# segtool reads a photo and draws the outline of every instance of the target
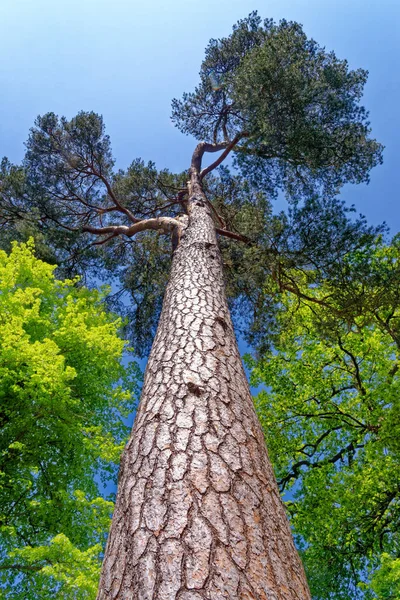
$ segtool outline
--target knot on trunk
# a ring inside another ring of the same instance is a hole
[[[191,393],[199,397],[203,392],[203,389],[198,385],[191,381],[187,383],[187,387],[190,393]]]
[[[227,331],[228,327],[228,325],[226,321],[223,317],[219,316],[217,316],[215,320],[215,324],[221,325],[220,326],[224,329],[222,330]]]

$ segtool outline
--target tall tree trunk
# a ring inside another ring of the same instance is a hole
[[[171,273],[158,328],[147,366],[142,395],[131,438],[122,457],[116,506],[106,550],[97,600],[309,600],[310,596],[301,563],[296,551],[265,446],[263,435],[256,415],[238,350],[225,296],[222,263],[213,222],[197,173],[192,173],[191,196],[189,200],[189,218],[174,255]]]

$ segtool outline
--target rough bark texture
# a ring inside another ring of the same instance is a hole
[[[131,437],[122,458],[115,512],[106,551],[99,591],[98,600],[239,600],[309,600],[310,596],[301,564],[294,546],[242,365],[225,297],[222,266],[213,222],[197,179],[189,203],[189,219],[174,255],[171,277],[166,291],[161,318],[147,366],[142,396]]]

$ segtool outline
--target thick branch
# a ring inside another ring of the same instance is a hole
[[[88,225],[74,229],[90,233],[97,235],[107,235],[111,234],[113,237],[119,235],[124,235],[128,237],[131,237],[140,232],[146,230],[161,230],[165,233],[169,233],[173,231],[174,228],[180,226],[180,222],[176,219],[168,217],[156,217],[158,218],[145,219],[137,222],[130,226],[122,226],[112,225],[99,228]]]
[[[222,142],[218,144],[211,144],[203,141],[198,144],[194,150],[192,158],[191,167],[196,173],[200,173],[201,165],[203,156],[205,152],[217,152],[223,150],[227,148],[228,144],[227,142]]]
[[[200,175],[200,179],[202,179],[210,172],[219,166],[225,159],[237,143],[241,139],[247,135],[246,133],[241,133],[236,136],[226,147],[223,153],[219,157],[216,161],[201,171]],[[207,151],[209,150],[204,150]]]

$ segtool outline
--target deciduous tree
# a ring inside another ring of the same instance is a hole
[[[399,284],[399,240],[395,239],[389,247],[379,240],[370,248],[348,254],[337,268],[336,280],[321,281],[315,271],[292,271],[291,282],[297,289],[280,293],[280,306],[270,351],[263,350],[258,361],[253,363],[253,384],[263,383],[268,387],[257,396],[256,403],[282,494],[291,491],[287,505],[298,543],[301,549],[313,595],[317,599],[396,598],[399,584],[398,569],[400,503],[399,356]]]
[[[48,598],[61,597],[91,599],[96,594],[102,553],[113,504],[101,496],[94,475],[104,481],[114,477],[120,453],[128,435],[121,418],[132,410],[137,383],[137,373],[133,367],[125,368],[121,362],[125,342],[117,336],[121,320],[103,310],[102,294],[77,286],[77,281],[59,281],[53,276],[54,267],[36,259],[31,243],[19,246],[15,244],[10,255],[0,250],[0,522],[0,595],[6,599]]]

